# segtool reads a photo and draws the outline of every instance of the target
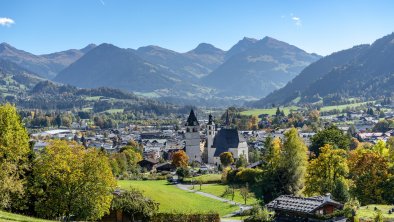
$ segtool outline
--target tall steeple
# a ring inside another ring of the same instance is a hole
[[[229,112],[227,109],[226,116],[226,120],[225,124],[227,128],[230,126],[229,113]]]
[[[191,109],[189,116],[186,123],[186,126],[198,126],[199,124],[199,123],[193,109]]]
[[[212,114],[209,114],[209,118],[207,126],[208,125],[212,125],[213,123],[213,118]]]

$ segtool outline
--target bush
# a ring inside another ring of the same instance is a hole
[[[152,217],[150,221],[153,222],[169,222],[167,221],[176,222],[220,222],[220,219],[219,214],[214,213],[202,214],[192,214],[172,213],[159,213]]]
[[[256,205],[250,211],[251,216],[245,219],[244,222],[269,222],[274,221],[274,213],[272,213],[265,208],[262,209],[260,206]]]

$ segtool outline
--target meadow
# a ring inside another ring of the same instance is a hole
[[[21,215],[10,213],[2,211],[0,211],[0,221],[3,222],[19,221],[28,222],[50,222],[50,220],[39,219],[31,217],[29,217]]]
[[[196,194],[192,192],[188,192],[180,189],[173,185],[168,184],[166,180],[148,181],[141,181],[120,180],[118,183],[119,187],[126,190],[132,187],[142,191],[144,191],[144,195],[151,198],[160,204],[159,207],[159,212],[183,212],[197,213],[214,212],[219,213],[220,216],[223,216],[233,212],[239,209],[238,207],[206,197]]]
[[[205,184],[201,186],[201,191],[199,185],[195,185],[194,188],[194,190],[203,192],[215,195],[221,197],[222,195],[225,191],[227,186],[226,185],[216,184]],[[239,189],[235,189],[234,201],[238,203],[244,204],[244,201],[241,195],[240,194]],[[248,205],[252,205],[258,202],[258,200],[254,197],[250,197],[252,198],[248,198],[246,204]],[[230,200],[232,200],[231,194],[226,196],[223,196],[223,198]]]

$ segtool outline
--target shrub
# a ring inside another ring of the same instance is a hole
[[[167,221],[176,222],[220,222],[220,219],[219,214],[214,213],[200,214],[193,214],[173,213],[159,213],[157,214],[151,218],[151,222],[169,222]]]

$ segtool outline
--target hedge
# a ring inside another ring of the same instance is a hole
[[[175,222],[220,222],[220,219],[219,214],[214,213],[202,214],[195,214],[169,213],[158,213],[149,221],[154,222],[170,222],[168,221]]]

